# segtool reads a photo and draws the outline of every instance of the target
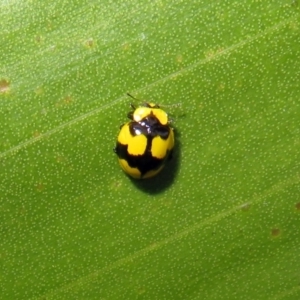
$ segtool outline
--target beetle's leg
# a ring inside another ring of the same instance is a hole
[[[127,116],[129,119],[133,120],[133,113],[135,112],[132,111],[128,113]]]

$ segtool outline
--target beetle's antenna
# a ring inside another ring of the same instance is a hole
[[[138,100],[137,101],[141,102],[141,100],[136,98],[129,93],[127,93],[127,97],[128,96],[134,99],[134,100]]]

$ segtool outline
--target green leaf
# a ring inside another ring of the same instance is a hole
[[[231,1],[56,1],[1,1],[0,6],[0,158],[0,281],[1,299],[299,299],[300,194],[300,137],[300,56],[299,3],[294,0],[272,1],[249,0]],[[176,146],[174,158],[158,177],[142,182],[131,181],[120,169],[113,149],[120,124],[125,123],[131,100],[125,93],[130,91],[135,97],[159,103],[171,114],[176,132]]]

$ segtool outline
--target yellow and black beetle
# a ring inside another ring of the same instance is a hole
[[[145,103],[138,107],[131,105],[134,110],[128,113],[128,118],[132,120],[124,124],[120,127],[120,131],[117,140],[116,146],[114,150],[118,157],[121,168],[129,175],[134,178],[143,179],[152,177],[159,173],[163,168],[167,159],[171,157],[174,146],[174,134],[173,129],[169,125],[169,121],[167,113],[154,103]],[[127,95],[135,99],[135,98],[129,94]]]

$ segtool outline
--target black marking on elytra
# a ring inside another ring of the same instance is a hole
[[[172,129],[167,125],[162,125],[151,110],[151,113],[140,121],[138,122],[133,121],[128,123],[130,133],[132,136],[143,135],[146,137],[147,141],[145,152],[141,155],[133,155],[128,153],[128,145],[124,145],[118,142],[114,150],[120,159],[125,159],[131,168],[137,168],[141,173],[141,178],[148,172],[152,170],[156,170],[160,168],[164,163],[166,159],[170,159],[172,155],[172,151],[167,151],[166,156],[162,159],[157,158],[152,156],[151,152],[153,139],[158,136],[165,140],[167,140],[169,136]],[[128,117],[133,120],[133,112],[129,112]],[[150,107],[146,102],[144,106]]]
[[[147,139],[147,143],[145,151],[142,155],[133,155],[128,153],[128,145],[124,145],[118,142],[116,145],[115,152],[120,159],[125,159],[131,168],[137,168],[141,173],[141,178],[148,172],[152,170],[156,170],[160,168],[169,157],[172,153],[172,151],[168,151],[166,156],[162,159],[157,158],[152,156],[151,150],[152,148],[152,142],[154,138],[158,135],[162,137],[167,139],[169,135],[171,129],[167,126],[159,125],[159,127],[155,129],[151,128],[150,133],[147,131],[150,127],[143,126],[138,122],[132,122],[129,124],[130,132],[133,136],[140,134],[144,134]]]
[[[173,157],[173,150],[172,148],[169,152],[168,156],[167,154],[168,160],[169,162]]]
[[[124,145],[120,143],[117,143],[116,148],[116,152],[119,158],[121,159],[125,159],[130,167],[133,168],[137,168],[141,173],[141,177],[142,177],[148,172],[152,170],[156,170],[160,168],[163,164],[165,161],[165,159],[159,159],[155,157],[152,156],[151,151],[151,146],[152,140],[150,137],[147,141],[147,145],[145,153],[142,155],[130,155],[128,152],[128,145]]]

